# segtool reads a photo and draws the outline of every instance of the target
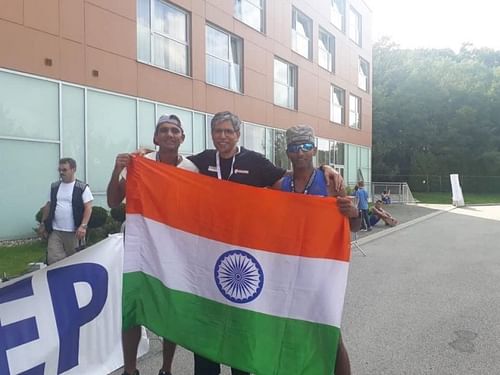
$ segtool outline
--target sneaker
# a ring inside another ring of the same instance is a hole
[[[368,230],[365,228],[360,229],[361,232],[365,232]]]
[[[372,231],[372,228],[371,227],[366,230],[368,231]]]
[[[158,375],[172,375],[171,372],[167,372],[163,370],[159,370],[159,371]]]

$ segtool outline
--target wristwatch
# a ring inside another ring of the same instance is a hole
[[[80,226],[85,229],[87,229],[88,224],[81,224]]]

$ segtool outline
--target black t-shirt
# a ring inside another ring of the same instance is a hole
[[[221,179],[248,185],[259,187],[266,187],[271,186],[285,174],[285,170],[275,166],[267,159],[263,155],[253,151],[240,147],[240,152],[235,155],[233,169],[233,173],[230,175],[233,158],[226,159],[220,158]],[[198,168],[200,173],[209,176],[217,178],[216,150],[206,150],[198,154],[188,157]]]

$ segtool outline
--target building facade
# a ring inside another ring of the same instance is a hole
[[[309,124],[316,129],[318,150],[317,163],[333,165],[340,170],[350,186],[362,177],[369,184],[371,177],[372,107],[371,82],[371,11],[363,0],[44,0],[1,0],[0,6],[0,193],[2,200],[0,215],[0,239],[33,235],[35,214],[48,198],[50,182],[57,179],[57,162],[60,157],[73,157],[77,162],[77,177],[89,183],[95,197],[94,204],[106,207],[105,191],[117,154],[145,146],[153,148],[152,138],[156,118],[163,113],[176,113],[183,122],[187,137],[180,151],[187,155],[212,147],[209,126],[211,115],[224,109],[237,113],[244,123],[240,143],[246,147],[264,154],[277,165],[288,166],[285,150],[284,129],[297,124]]]

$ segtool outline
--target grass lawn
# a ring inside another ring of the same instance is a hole
[[[413,192],[413,197],[422,203],[443,204],[452,204],[452,197],[451,193],[423,193]],[[465,204],[500,204],[500,194],[478,194],[464,193]]]
[[[29,262],[41,262],[45,261],[45,257],[46,245],[39,241],[36,242],[13,246],[12,247],[0,246],[0,277],[3,277],[4,271],[8,277],[16,276],[22,274],[26,269]]]

